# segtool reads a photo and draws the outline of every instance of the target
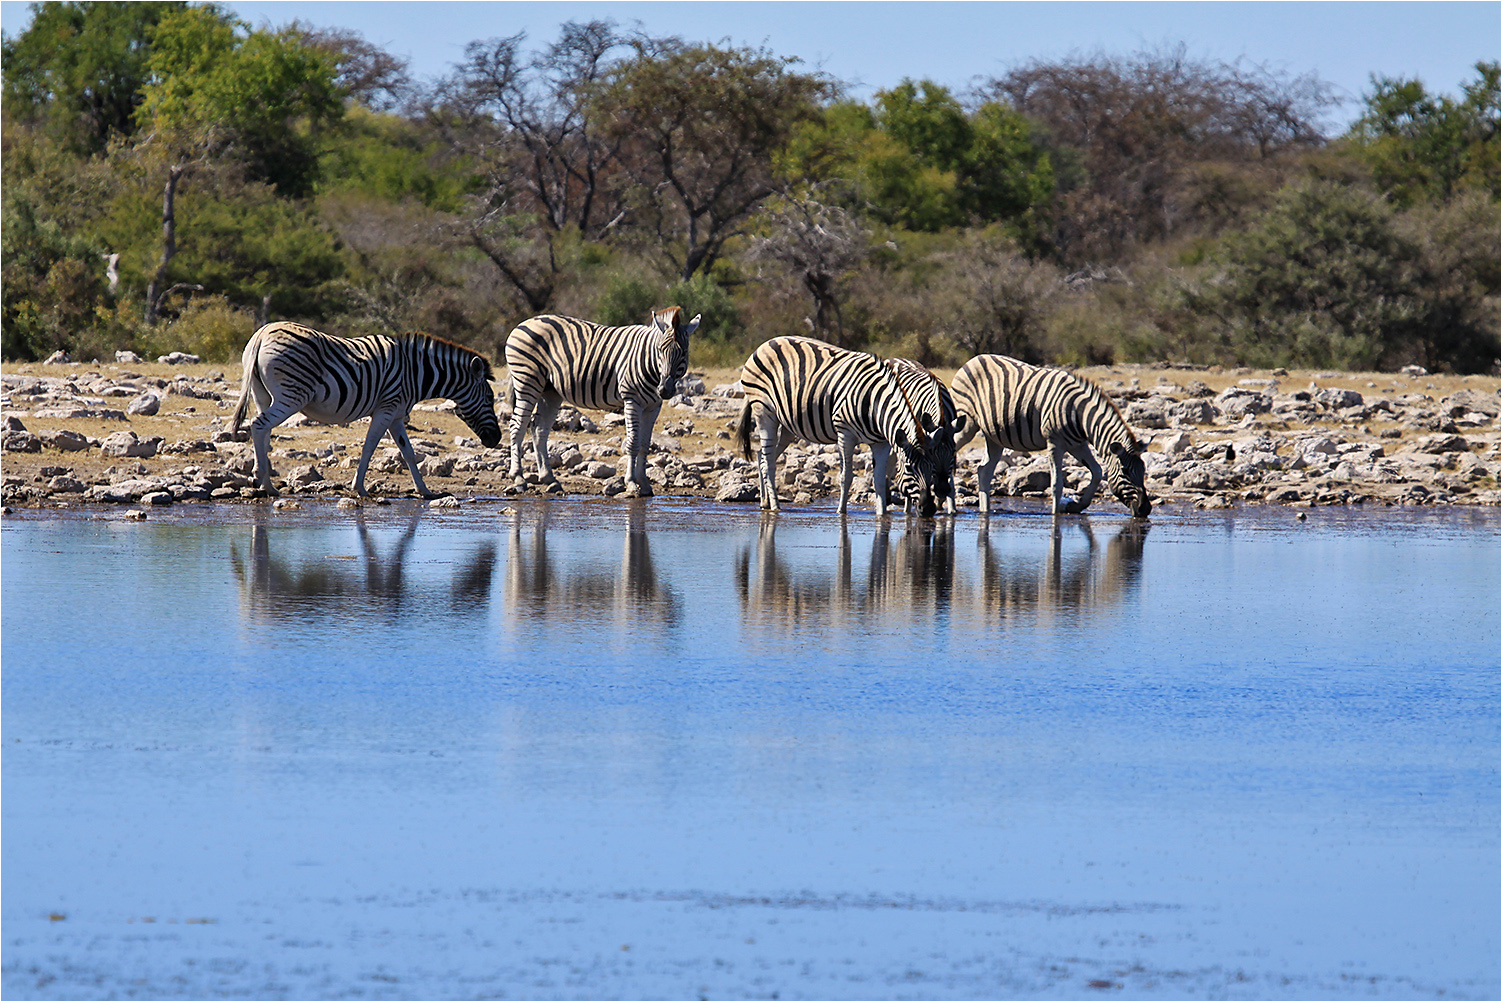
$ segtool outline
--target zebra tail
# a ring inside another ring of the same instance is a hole
[[[238,433],[246,415],[252,394],[252,385],[257,376],[257,365],[260,334],[258,330],[248,343],[242,357],[243,372],[241,394],[232,418],[231,433]]]
[[[739,417],[736,432],[736,440],[739,444],[743,457],[749,460],[753,458],[751,446],[751,418],[753,403],[748,397]]]

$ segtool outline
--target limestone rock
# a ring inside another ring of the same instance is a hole
[[[160,406],[160,399],[153,393],[143,393],[132,400],[126,409],[126,413],[132,415],[152,416],[158,413]]]
[[[151,437],[142,441],[133,431],[114,432],[101,441],[101,450],[106,456],[147,458],[156,455],[159,447],[164,440],[160,437]]]

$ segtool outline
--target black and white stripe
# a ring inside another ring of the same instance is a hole
[[[259,413],[250,426],[259,485],[272,494],[269,442],[272,429],[300,411],[317,422],[345,425],[364,416],[371,418],[354,483],[356,493],[365,496],[364,479],[372,455],[383,434],[389,434],[401,452],[420,494],[429,496],[404,426],[413,406],[424,399],[445,398],[453,401],[461,418],[489,449],[500,444],[501,435],[494,409],[490,362],[473,350],[426,334],[376,335],[350,339],[332,336],[295,323],[272,323],[254,332],[243,353],[242,393],[231,426],[238,432],[254,396]]]
[[[964,428],[964,419],[959,416],[948,388],[924,366],[915,360],[897,358],[886,360],[886,365],[892,370],[924,429],[931,434],[930,453],[933,463],[932,488],[936,503],[952,515],[955,511],[954,478],[956,463],[955,437]],[[903,495],[902,486],[898,484],[899,496]]]
[[[505,352],[511,379],[507,397],[511,407],[511,476],[520,480],[522,443],[531,424],[539,472],[545,482],[554,482],[547,451],[547,439],[558,410],[566,402],[574,407],[625,412],[628,461],[627,497],[652,495],[646,472],[646,455],[653,427],[664,400],[673,396],[676,385],[687,371],[689,339],[700,323],[698,314],[685,324],[679,306],[655,311],[647,325],[609,327],[563,316],[543,315],[524,321],[509,334]]]
[[[889,455],[896,455],[896,484],[923,515],[933,515],[933,463],[929,453],[930,441],[893,371],[874,355],[843,350],[817,340],[783,336],[760,345],[744,364],[741,381],[747,397],[736,432],[744,456],[751,458],[751,427],[755,423],[759,439],[759,483],[762,508],[779,509],[775,478],[778,455],[796,438],[817,443],[840,443],[841,477],[838,511],[846,511],[853,474],[852,460],[856,443],[867,443],[873,455],[873,488],[877,515],[886,512]]]
[[[1148,516],[1152,506],[1146,489],[1142,446],[1110,398],[1094,384],[1063,370],[1035,367],[1004,356],[984,355],[971,359],[956,373],[950,388],[955,404],[967,418],[955,445],[960,448],[980,430],[987,440],[988,457],[978,470],[981,512],[989,512],[992,474],[1004,448],[1029,452],[1051,449],[1053,512],[1082,513],[1090,504],[1100,484],[1104,465],[1107,484],[1115,496],[1137,517]],[[1064,483],[1063,460],[1067,451],[1088,468],[1091,479],[1078,500],[1062,498]],[[1092,447],[1102,457],[1099,465],[1092,454]]]

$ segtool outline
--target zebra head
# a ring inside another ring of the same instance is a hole
[[[935,462],[931,451],[933,438],[920,427],[917,439],[910,439],[904,431],[899,429],[893,442],[892,456],[894,463],[892,486],[897,495],[907,500],[911,510],[915,509],[924,517],[932,517],[937,509],[935,497]]]
[[[700,315],[696,314],[687,324],[681,323],[682,309],[676,306],[653,312],[651,323],[659,365],[659,392],[662,399],[667,400],[674,396],[678,382],[687,372],[689,339],[700,324]]]
[[[1111,491],[1129,510],[1134,517],[1143,518],[1150,514],[1152,506],[1145,484],[1145,466],[1142,456],[1142,444],[1134,440],[1131,444],[1112,442],[1102,458],[1105,477]]]
[[[954,478],[957,462],[957,437],[965,427],[966,415],[960,414],[950,422],[941,421],[936,423],[926,415],[921,420],[928,435],[927,444],[933,467],[932,483],[932,494],[937,505],[942,505],[946,500],[954,497]]]
[[[484,448],[495,448],[501,441],[502,435],[495,411],[494,394],[489,381],[493,373],[489,362],[478,354],[473,354],[464,363],[464,374],[466,378],[462,386],[454,391],[454,400],[458,414],[465,423],[478,436]]]

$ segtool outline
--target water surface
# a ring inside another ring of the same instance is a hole
[[[1497,509],[1198,513],[1168,508],[1143,525],[1116,516],[887,521],[817,509],[774,516],[681,500],[532,499],[501,506],[171,510],[144,523],[28,512],[3,524],[3,987],[6,998],[199,997],[532,998],[1495,997],[1499,996],[1499,530]]]

